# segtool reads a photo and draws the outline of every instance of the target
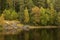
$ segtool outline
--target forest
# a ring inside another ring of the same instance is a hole
[[[0,40],[60,40],[60,0],[0,0]],[[32,29],[29,29],[29,26],[31,28],[32,26]],[[34,25],[34,30],[33,28]],[[43,28],[46,27],[48,28]],[[17,33],[19,34],[14,34]],[[53,27],[54,25],[54,29]],[[56,29],[55,27],[56,25]]]
[[[4,14],[2,15],[4,15],[4,19],[7,20],[17,20],[21,22],[23,24],[33,25],[38,26],[45,26],[49,25],[52,26],[50,25],[56,26],[60,26],[60,9],[59,11],[60,7],[60,1],[58,0],[0,0],[0,15]]]

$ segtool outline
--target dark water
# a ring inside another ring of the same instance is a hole
[[[56,29],[58,28],[54,29],[35,29],[28,31],[23,31],[20,33],[16,35],[6,35],[4,36],[4,40],[60,40],[60,29]],[[27,37],[28,34],[29,37]]]

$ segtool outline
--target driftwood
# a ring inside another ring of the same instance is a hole
[[[9,35],[9,34],[15,35],[21,32],[21,31],[29,31],[29,30],[33,30],[33,29],[42,29],[42,28],[48,29],[49,28],[50,29],[50,28],[59,28],[57,26],[36,26],[36,27],[35,26],[29,26],[29,27],[20,27],[19,29],[15,29],[15,30],[14,29],[11,29],[11,30],[14,30],[12,32],[11,31],[6,32],[3,30],[3,35]],[[9,29],[8,29],[9,30]],[[15,31],[15,32],[14,32]]]

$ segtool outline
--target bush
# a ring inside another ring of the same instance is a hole
[[[18,14],[14,11],[16,10],[10,10],[12,9],[7,10],[5,9],[3,13],[4,13],[4,16],[6,20],[16,20],[18,18]]]
[[[47,25],[48,20],[49,22],[49,16],[47,12],[46,14],[46,8],[45,10],[42,6],[40,9],[40,24],[43,25]]]
[[[48,14],[49,18],[48,25],[57,25],[55,24],[56,20],[56,15],[57,17],[56,13],[57,14],[55,10],[53,8],[51,9],[47,8],[49,9],[46,9],[46,13]]]
[[[43,25],[56,25],[56,15],[57,17],[56,12],[53,8],[48,9],[50,8],[44,9],[42,6],[40,9],[40,24]]]

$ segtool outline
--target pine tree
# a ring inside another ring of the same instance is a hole
[[[19,19],[22,23],[24,20],[24,0],[19,0],[20,8],[20,10],[18,14],[19,14]]]
[[[26,7],[24,11],[24,22],[27,23],[29,22],[29,15],[27,7]]]
[[[5,9],[7,5],[6,6],[7,2],[6,0],[0,0],[0,4],[1,2],[0,7],[1,13],[2,13],[4,9]]]
[[[55,0],[54,6],[55,10],[57,10],[58,13],[60,10],[60,0]]]
[[[34,5],[39,7],[43,6],[41,7],[45,7],[45,0],[33,0]]]
[[[59,11],[56,18],[57,22],[56,24],[59,26],[60,26],[60,13]]]
[[[7,0],[7,2],[9,6],[9,8],[14,9],[14,4],[15,0]]]

